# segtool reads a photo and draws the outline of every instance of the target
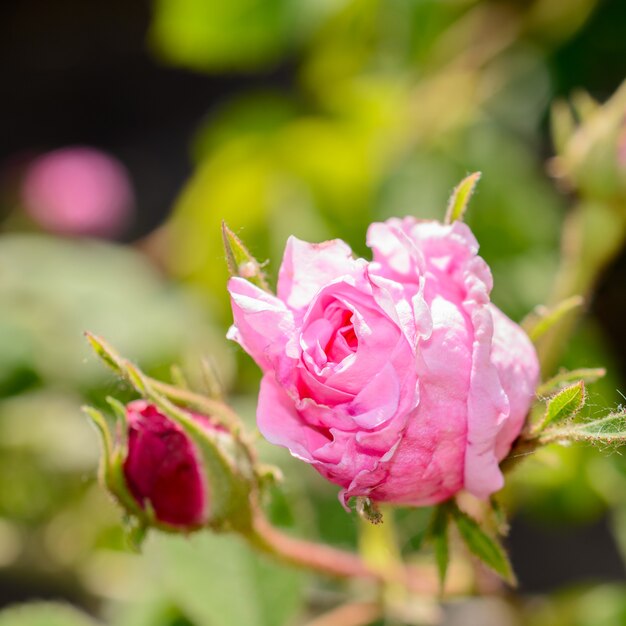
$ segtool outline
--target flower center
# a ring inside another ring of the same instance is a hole
[[[342,303],[335,301],[329,304],[323,311],[322,316],[309,324],[303,331],[301,342],[306,361],[315,368],[317,376],[323,374],[322,370],[328,366],[337,365],[356,352],[359,344],[359,340],[355,332],[353,321],[353,312]]]
[[[337,312],[333,311],[328,319],[334,330],[329,338],[324,350],[330,362],[339,363],[346,357],[355,352],[358,347],[358,339],[355,333],[353,323],[353,312],[345,308]]]

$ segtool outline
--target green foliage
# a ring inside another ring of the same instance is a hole
[[[491,536],[473,519],[454,505],[451,511],[454,522],[465,544],[472,554],[510,584],[516,584],[516,580],[506,553],[498,540]]]
[[[288,50],[293,42],[296,5],[292,0],[233,0],[229,2],[205,2],[201,0],[156,0],[154,10],[154,19],[151,26],[150,39],[156,52],[170,62],[201,70],[239,70],[260,68],[278,60],[280,55]]]
[[[90,618],[85,614],[67,605],[62,604],[38,602],[21,606],[14,607],[0,611],[0,626],[96,626],[97,623]]]
[[[190,538],[156,535],[149,538],[143,547],[143,561],[144,589],[136,607],[130,607],[127,614],[122,613],[116,621],[116,626],[153,625],[143,619],[142,615],[152,613],[153,602],[167,603],[178,608],[193,624],[224,626],[280,626],[294,619],[301,602],[305,577],[292,569],[275,564],[257,555],[242,540],[230,536],[204,533]]]
[[[548,399],[545,413],[540,423],[538,424],[537,429],[541,430],[554,424],[571,418],[577,415],[584,405],[586,400],[586,395],[584,383],[582,380],[563,389]]]
[[[567,425],[560,428],[553,428],[545,431],[545,438],[550,441],[586,441],[591,443],[604,444],[623,445],[626,441],[626,412],[620,411],[621,412],[612,413],[602,418],[583,422],[583,423]]]
[[[149,365],[174,361],[182,351],[209,351],[221,355],[228,371],[229,356],[206,321],[206,312],[181,291],[171,287],[145,259],[131,249],[99,242],[62,240],[33,234],[4,234],[0,248],[0,264],[2,268],[0,326],[3,349],[0,358],[0,396],[34,387],[38,384],[70,387],[78,390],[97,389],[104,381],[103,371],[92,361],[84,361],[88,354],[81,336],[86,328],[107,334],[126,354]]]

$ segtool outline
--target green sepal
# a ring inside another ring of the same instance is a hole
[[[86,405],[82,407],[82,411],[90,418],[90,422],[94,425],[99,436],[101,445],[100,474],[104,477],[107,464],[112,456],[113,446],[113,438],[108,421],[102,413],[93,407]]]
[[[173,364],[170,368],[170,372],[171,378],[173,385],[183,390],[189,390],[190,388],[189,383],[181,367],[177,364]]]
[[[526,332],[533,343],[536,343],[539,339],[560,322],[570,313],[583,305],[584,301],[583,297],[577,295],[566,299],[554,306],[549,308],[542,306],[538,307],[522,321],[521,325]]]
[[[108,490],[127,513],[134,516],[143,523],[153,525],[155,521],[135,499],[129,490],[123,469],[124,462],[126,457],[126,448],[118,448],[113,454],[109,462],[108,469],[105,479],[105,484]]]
[[[600,443],[606,445],[621,445],[626,443],[626,411],[618,411],[599,419],[576,423],[561,427],[550,428],[540,433],[539,438],[544,443],[571,441],[585,441],[591,443]]]
[[[450,509],[453,518],[460,535],[470,552],[508,583],[516,586],[516,580],[506,552],[498,540],[486,533],[474,519],[459,509],[457,505],[452,505]]]
[[[541,420],[532,431],[539,432],[554,424],[567,420],[576,416],[585,404],[586,398],[585,383],[581,380],[561,390],[548,399],[545,412]]]
[[[120,356],[101,338],[89,332],[85,332],[85,335],[93,350],[100,359],[116,373],[121,374]]]
[[[467,209],[470,200],[481,177],[481,172],[474,172],[462,180],[454,189],[449,199],[446,212],[445,219],[445,224],[451,224],[455,221],[462,220]]]
[[[128,489],[123,471],[123,465],[126,454],[126,437],[113,436],[107,419],[101,412],[90,406],[85,406],[81,408],[95,426],[100,437],[102,449],[99,472],[101,481],[107,490],[127,513],[143,519],[145,514]]]
[[[95,352],[107,366],[111,367],[115,373],[131,384],[141,396],[147,397],[146,384],[159,393],[179,405],[183,405],[197,412],[209,415],[235,435],[241,430],[241,423],[237,415],[222,401],[200,395],[185,389],[181,389],[146,376],[133,364],[122,356],[109,344],[104,339],[87,331],[85,335]]]
[[[267,282],[261,265],[254,257],[235,233],[222,221],[222,234],[224,247],[228,269],[231,276],[238,276],[246,279],[260,288],[266,291],[271,292]]]
[[[126,426],[127,422],[126,408],[120,401],[115,398],[111,396],[107,396],[105,399],[107,403],[111,408],[116,418],[118,424],[122,426]]]

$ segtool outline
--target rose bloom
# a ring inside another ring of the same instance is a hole
[[[252,356],[263,371],[257,412],[258,428],[269,441],[288,448],[292,455],[310,464],[327,479],[341,486],[344,505],[351,496],[366,496],[375,501],[420,506],[444,501],[463,488],[482,499],[504,486],[499,466],[521,429],[533,398],[539,370],[535,350],[522,329],[489,302],[493,279],[469,228],[459,221],[450,225],[408,218],[370,225],[366,240],[373,253],[373,261],[353,257],[350,247],[339,239],[315,245],[290,237],[279,273],[276,297],[239,277],[231,278],[229,285],[235,322],[228,334]]]
[[[193,443],[180,426],[159,411],[157,407],[139,399],[127,405],[126,412],[128,427],[128,453],[123,465],[123,471],[129,491],[143,509],[148,501],[157,520],[168,525],[184,528],[192,528],[202,525],[209,517],[209,490],[199,455]],[[206,416],[190,413],[191,417],[207,429],[213,428]]]

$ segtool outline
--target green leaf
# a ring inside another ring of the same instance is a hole
[[[543,306],[539,307],[522,322],[522,326],[527,333],[533,344],[546,333],[555,326],[567,315],[584,304],[584,300],[582,296],[573,296],[549,308]]]
[[[613,413],[599,419],[571,425],[567,427],[559,428],[551,428],[544,431],[540,436],[541,440],[545,443],[567,440],[572,441],[582,441],[621,445],[626,443],[626,411],[622,411]]]
[[[481,172],[474,172],[465,178],[456,186],[451,195],[448,204],[445,219],[445,224],[450,224],[458,220],[462,220],[472,195],[481,176]]]
[[[468,549],[486,565],[510,584],[515,585],[516,581],[509,561],[505,551],[499,542],[482,530],[477,522],[455,506],[452,510],[453,518],[461,536]]]
[[[273,68],[303,34],[299,25],[317,21],[316,16],[324,11],[315,4],[311,7],[288,0],[257,1],[243,0],[230,0],[226,2],[214,2],[203,0],[157,0],[151,4],[152,18],[148,35],[152,50],[168,63],[196,71],[250,73],[263,68]],[[304,13],[305,22],[299,22]]]
[[[223,241],[226,257],[227,265],[231,276],[238,276],[246,279],[260,288],[266,291],[270,291],[260,264],[252,255],[240,239],[229,228],[223,221],[222,226]]]
[[[64,604],[48,602],[35,602],[11,607],[0,612],[0,626],[97,626],[96,622],[84,613]]]
[[[548,400],[546,410],[542,419],[534,431],[540,431],[557,422],[561,422],[575,416],[585,404],[586,396],[584,382],[581,380],[574,384],[563,389],[557,393]]]
[[[179,609],[193,624],[223,626],[280,626],[297,623],[297,616],[302,606],[306,574],[254,553],[240,538],[222,534],[198,533],[187,538],[180,536],[153,534],[146,540],[140,565],[144,568],[142,580],[145,584],[145,597],[135,597],[136,601],[144,605],[143,611],[149,613],[155,601],[164,602]],[[136,604],[126,608],[126,614],[115,620],[116,626],[154,626],[154,620],[143,619]]]
[[[541,397],[545,396],[571,382],[581,380],[586,384],[590,384],[595,382],[606,375],[606,368],[582,368],[569,371],[564,371],[560,372],[542,384],[537,388],[537,396]]]
[[[449,537],[448,533],[449,511],[448,505],[442,504],[434,508],[432,521],[429,531],[429,537],[432,539],[433,543],[439,578],[440,590],[443,590],[445,582],[449,560]]]

